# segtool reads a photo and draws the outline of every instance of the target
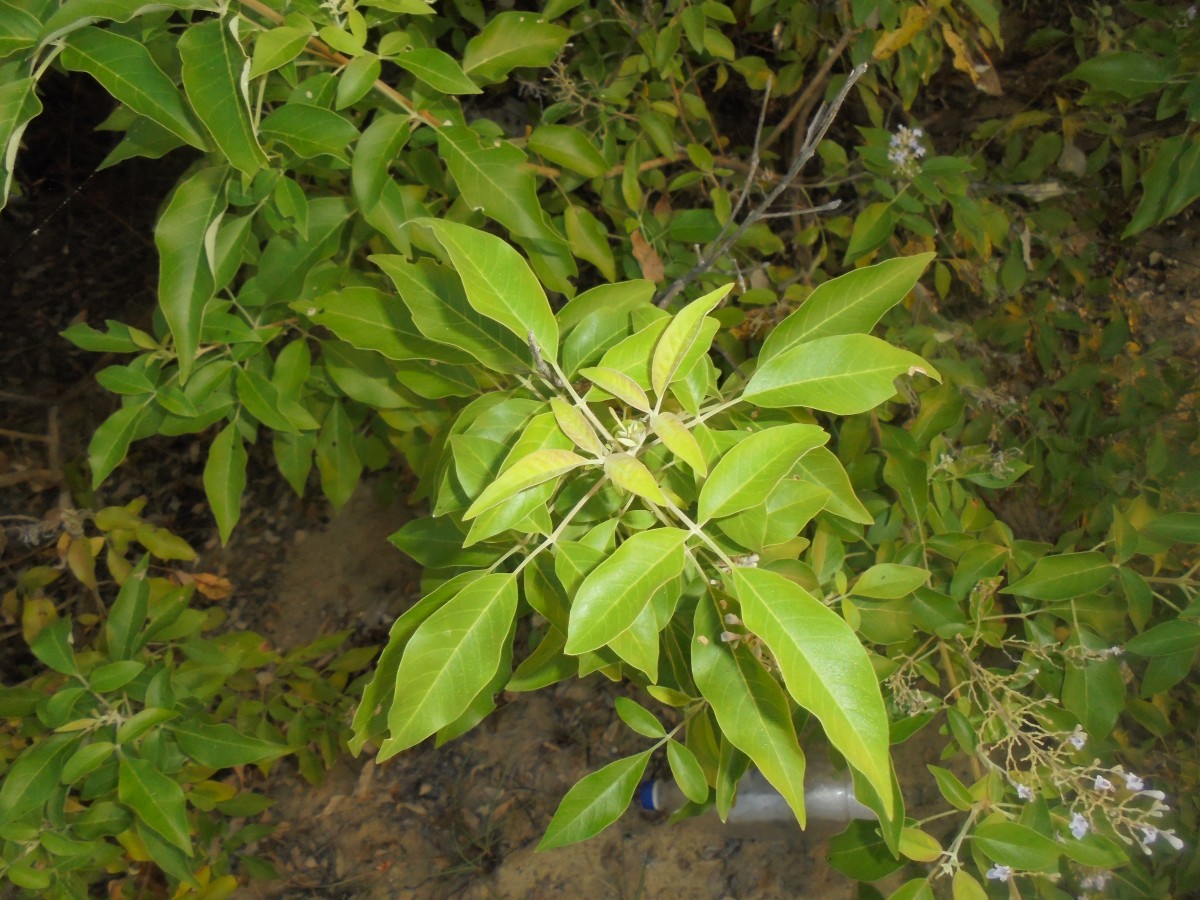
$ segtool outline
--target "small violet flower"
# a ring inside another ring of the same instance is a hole
[[[1076,839],[1082,839],[1089,831],[1091,827],[1090,824],[1084,816],[1079,813],[1075,813],[1070,823],[1069,827],[1072,834]]]
[[[893,163],[898,174],[908,178],[914,177],[918,172],[918,160],[925,156],[926,149],[919,140],[924,136],[923,130],[919,128],[911,129],[906,126],[900,126],[889,142],[888,160]]]
[[[1142,791],[1145,787],[1143,779],[1132,773],[1126,773],[1126,789],[1132,791]]]
[[[1024,801],[1029,801],[1033,799],[1034,794],[1031,788],[1027,785],[1022,784],[1017,786],[1017,793],[1019,798]]]
[[[1012,874],[1011,868],[1008,865],[994,864],[985,874],[986,879],[1006,882]]]
[[[1076,726],[1074,732],[1067,738],[1067,742],[1071,744],[1076,750],[1081,749],[1086,745],[1087,739],[1087,735],[1083,731],[1081,726]]]
[[[1101,775],[1096,775],[1094,783],[1094,789],[1098,791],[1110,791],[1114,790],[1114,786],[1108,779]]]

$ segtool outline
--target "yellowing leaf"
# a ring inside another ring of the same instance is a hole
[[[596,387],[610,394],[630,406],[643,412],[650,412],[651,408],[648,397],[643,389],[633,378],[618,370],[602,366],[581,369],[579,374],[591,381]]]
[[[883,35],[877,42],[872,53],[873,59],[882,60],[889,58],[912,41],[925,27],[931,16],[931,9],[918,5],[913,5],[907,9],[903,20],[898,28]]]
[[[651,473],[642,462],[626,453],[615,453],[608,456],[604,463],[605,472],[616,485],[657,505],[666,505],[668,501]]]
[[[733,285],[730,283],[692,302],[674,315],[656,344],[651,366],[652,387],[657,395],[660,409],[668,386],[676,376],[682,363],[701,333],[705,317],[726,296]]]
[[[695,438],[679,418],[672,413],[664,412],[650,417],[650,425],[653,431],[674,454],[690,466],[696,474],[703,476],[707,474],[707,467],[702,450]]]
[[[542,449],[534,452],[516,462],[485,489],[464,514],[464,519],[470,519],[524,490],[555,478],[571,470],[588,463],[587,459],[569,451],[557,449]]]
[[[583,414],[579,409],[557,397],[553,397],[550,402],[555,419],[559,427],[567,437],[581,449],[598,457],[605,455],[605,448]]]

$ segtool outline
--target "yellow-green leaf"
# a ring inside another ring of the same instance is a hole
[[[567,450],[555,449],[543,449],[535,451],[514,463],[484,490],[464,514],[464,519],[472,519],[484,511],[499,504],[523,490],[553,479],[563,474],[588,463],[587,459]]]
[[[618,486],[657,505],[667,505],[667,499],[651,473],[641,461],[626,453],[609,454],[604,463],[604,469],[609,478]]]
[[[707,465],[702,451],[695,438],[678,417],[668,411],[650,416],[650,425],[652,430],[675,455],[689,465],[697,475],[703,476],[707,474]]]
[[[603,560],[583,581],[576,593],[570,612],[566,652],[575,655],[600,648],[629,627],[647,605],[655,591],[682,572],[685,560],[684,549],[687,532],[674,528],[657,528],[634,534],[623,542],[612,555]]]
[[[651,382],[658,399],[658,408],[661,408],[666,390],[679,371],[682,363],[701,332],[705,317],[728,293],[733,285],[730,283],[709,293],[687,305],[674,315],[656,344],[651,364]]]
[[[792,699],[819,719],[830,741],[869,782],[881,799],[888,817],[894,814],[889,751],[888,720],[877,678],[866,651],[850,626],[838,615],[793,581],[774,572],[738,566],[731,574],[732,589],[742,605],[742,617],[747,627],[762,639],[773,654]]]
[[[593,367],[580,370],[579,374],[591,381],[596,387],[615,397],[630,406],[644,412],[650,412],[651,408],[648,397],[636,381],[624,373],[614,369],[605,367]]]
[[[606,450],[582,412],[576,407],[557,397],[552,397],[551,408],[558,426],[573,443],[581,449],[598,457],[604,456]]]

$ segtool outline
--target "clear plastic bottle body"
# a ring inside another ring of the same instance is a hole
[[[875,819],[875,813],[855,799],[851,774],[848,769],[837,772],[822,758],[810,757],[805,779],[805,807],[809,828],[822,832],[834,831],[856,819]],[[730,809],[725,823],[732,833],[752,837],[773,836],[796,831],[796,818],[787,802],[758,770],[750,768],[739,782],[734,804]],[[647,810],[672,812],[682,807],[688,800],[671,780],[655,780],[643,784],[638,797],[638,805]]]

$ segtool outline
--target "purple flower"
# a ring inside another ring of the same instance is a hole
[[[1070,823],[1069,827],[1071,832],[1076,839],[1082,839],[1089,831],[1091,827],[1086,818],[1079,813],[1075,813]]]
[[[1108,779],[1101,775],[1096,775],[1094,783],[1094,789],[1098,791],[1110,791],[1114,790],[1114,786]]]
[[[986,879],[1006,882],[1012,874],[1011,868],[1008,865],[994,864],[985,874]]]
[[[1142,791],[1145,787],[1143,779],[1137,775],[1129,772],[1126,776],[1126,789],[1132,791]]]

